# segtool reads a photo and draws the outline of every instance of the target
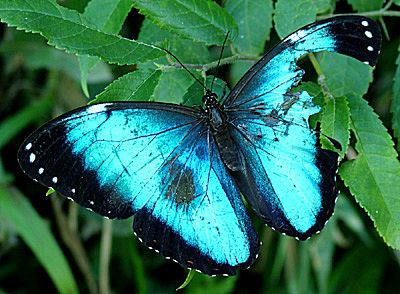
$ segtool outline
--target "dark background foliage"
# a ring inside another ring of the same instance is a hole
[[[249,67],[284,36],[303,25],[332,15],[357,13],[373,17],[380,23],[384,37],[382,51],[371,82],[371,68],[337,55],[317,54],[314,59],[304,59],[300,65],[308,71],[302,87],[314,95],[323,108],[323,115],[314,119],[329,136],[332,129],[324,119],[335,122],[336,138],[347,146],[339,172],[338,185],[340,192],[334,215],[321,233],[304,242],[283,236],[267,228],[253,215],[254,224],[263,243],[258,260],[249,270],[239,272],[237,276],[212,278],[196,273],[190,283],[182,290],[186,293],[328,293],[400,293],[399,277],[400,247],[399,187],[400,179],[398,155],[392,142],[398,142],[400,131],[400,71],[396,66],[400,38],[398,1],[368,0],[300,0],[260,1],[255,0],[217,1],[228,16],[214,9],[215,19],[227,17],[234,43],[225,49],[221,67],[215,68],[221,43],[228,28],[217,28],[212,36],[199,30],[190,31],[183,35],[175,35],[173,19],[155,10],[155,1],[92,1],[92,8],[87,8],[88,0],[56,1],[61,6],[83,14],[90,22],[83,25],[146,43],[168,48],[193,70],[196,76],[203,79],[205,73],[219,77],[214,90],[221,94],[224,80],[231,88]],[[163,55],[145,61],[137,59],[140,54],[136,51],[127,61],[107,52],[90,51],[53,39],[74,30],[67,22],[54,23],[54,35],[46,33],[49,27],[32,29],[34,25],[15,16],[32,16],[22,8],[13,16],[10,7],[30,7],[34,11],[54,1],[0,1],[0,45],[0,293],[33,293],[47,290],[65,293],[127,292],[144,293],[172,293],[187,278],[187,270],[144,247],[132,236],[131,221],[108,221],[54,194],[46,197],[47,189],[29,179],[18,167],[15,155],[24,138],[44,122],[73,108],[84,105],[96,97],[96,101],[125,100],[151,100],[190,104],[198,103],[203,91],[184,70]],[[110,16],[113,22],[104,22],[97,4],[114,3],[118,16]],[[41,32],[52,44],[71,53],[51,47],[41,35],[16,30],[15,26],[27,31]],[[388,211],[382,217],[373,214],[384,203]],[[88,41],[107,42],[103,35],[93,36]],[[178,1],[163,1],[173,12]],[[101,57],[102,61],[84,56],[88,54]],[[212,2],[203,0],[198,10]],[[247,12],[243,7],[259,7]],[[374,152],[383,157],[371,159]],[[123,43],[117,51],[131,45]],[[332,110],[328,105],[336,105],[338,110]],[[377,142],[383,142],[380,147],[373,146]],[[241,21],[246,21],[248,32]]]

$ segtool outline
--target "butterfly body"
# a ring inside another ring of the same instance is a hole
[[[234,171],[243,170],[244,166],[244,159],[237,147],[237,144],[234,142],[229,130],[229,123],[228,119],[227,114],[222,108],[222,107],[218,102],[217,95],[213,93],[207,91],[206,95],[202,98],[205,105],[203,112],[205,113],[207,124],[209,127],[209,132],[211,132],[215,140],[219,150],[221,154],[221,158],[226,166],[230,171]]]
[[[321,230],[332,214],[337,194],[335,179],[338,162],[338,153],[321,149],[318,140],[319,134],[308,126],[308,117],[320,111],[308,93],[292,91],[305,72],[297,67],[296,61],[304,54],[326,50],[348,55],[374,67],[380,49],[381,37],[377,24],[366,17],[348,16],[324,20],[307,26],[288,36],[249,70],[233,88],[223,102],[219,102],[216,95],[208,91],[203,98],[204,106],[201,110],[180,105],[151,102],[120,102],[96,104],[76,109],[47,123],[28,137],[19,150],[18,159],[22,168],[29,176],[81,205],[109,218],[126,218],[134,215],[133,229],[136,236],[147,246],[187,267],[212,275],[234,275],[237,268],[247,269],[256,259],[261,243],[246,211],[241,194],[265,224],[282,233],[304,240]]]

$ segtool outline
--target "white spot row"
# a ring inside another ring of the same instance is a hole
[[[28,143],[25,147],[26,150],[30,150],[32,146],[32,143]]]
[[[373,36],[371,32],[369,31],[365,31],[365,35],[369,38],[372,38]]]
[[[36,157],[37,156],[33,153],[31,153],[29,157],[30,164],[31,163],[33,163],[35,161]]]
[[[366,27],[369,25],[368,21],[365,20],[361,22],[362,25]]]

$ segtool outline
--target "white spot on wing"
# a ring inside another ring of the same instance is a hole
[[[102,103],[104,104],[96,104],[91,106],[87,108],[87,112],[90,114],[98,113],[101,112],[106,111],[106,107],[108,104],[106,103]]]
[[[93,201],[89,201],[90,205],[94,205],[94,202]]]
[[[73,188],[72,190],[71,188],[71,192],[74,193],[77,191]]]
[[[361,22],[362,25],[366,27],[369,25],[368,21],[365,20]]]
[[[58,179],[57,177],[53,177],[52,180],[53,183],[57,183]]]
[[[35,161],[36,157],[36,155],[32,153],[31,153],[29,157],[30,164],[31,163],[33,163]]]
[[[369,65],[369,62],[368,61],[364,61],[363,63]]]
[[[287,39],[293,42],[293,43],[297,41],[302,38],[304,38],[306,34],[305,35],[305,30],[302,30],[298,31],[287,37]]]
[[[365,31],[365,35],[369,38],[372,38],[373,36],[371,32],[369,31]]]
[[[372,52],[374,50],[372,46],[368,46],[367,49],[367,50]]]
[[[32,144],[30,143],[28,143],[25,148],[26,150],[30,150],[32,146]]]
[[[38,172],[39,174],[43,174],[44,170],[42,167],[40,168],[39,168]]]

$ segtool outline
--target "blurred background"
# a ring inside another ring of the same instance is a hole
[[[89,99],[83,94],[80,83],[80,68],[76,57],[48,45],[42,36],[19,31],[0,23],[0,191],[1,205],[10,212],[7,216],[0,214],[0,293],[20,293],[57,292],[53,279],[60,279],[59,283],[69,283],[73,293],[76,286],[83,293],[97,293],[104,283],[108,283],[112,293],[172,293],[186,280],[187,270],[155,253],[139,243],[132,233],[132,220],[120,221],[108,221],[55,194],[45,197],[47,189],[25,176],[17,164],[16,153],[24,138],[46,121],[69,110],[87,104]],[[400,254],[386,245],[378,235],[365,211],[358,206],[340,180],[338,186],[341,192],[335,209],[335,213],[321,233],[304,242],[283,236],[266,227],[255,216],[251,215],[263,244],[258,259],[249,270],[239,272],[237,276],[226,278],[218,277],[212,278],[196,273],[187,287],[180,291],[187,293],[400,293]],[[389,130],[391,117],[389,111],[396,57],[400,41],[399,20],[395,18],[384,18],[390,39],[384,38],[382,51],[374,75],[374,79],[366,98]],[[114,79],[136,68],[127,66],[122,67],[100,63],[89,73],[88,86],[90,98],[101,92]],[[232,86],[249,66],[249,61],[221,67],[215,74]],[[133,8],[120,32],[125,37],[137,39],[144,17]],[[82,12],[88,1],[82,0],[60,1],[63,6]],[[335,13],[352,13],[352,7],[343,0],[336,3]],[[266,49],[279,42],[276,33],[272,30]],[[210,54],[218,55],[219,50],[211,47]]]

